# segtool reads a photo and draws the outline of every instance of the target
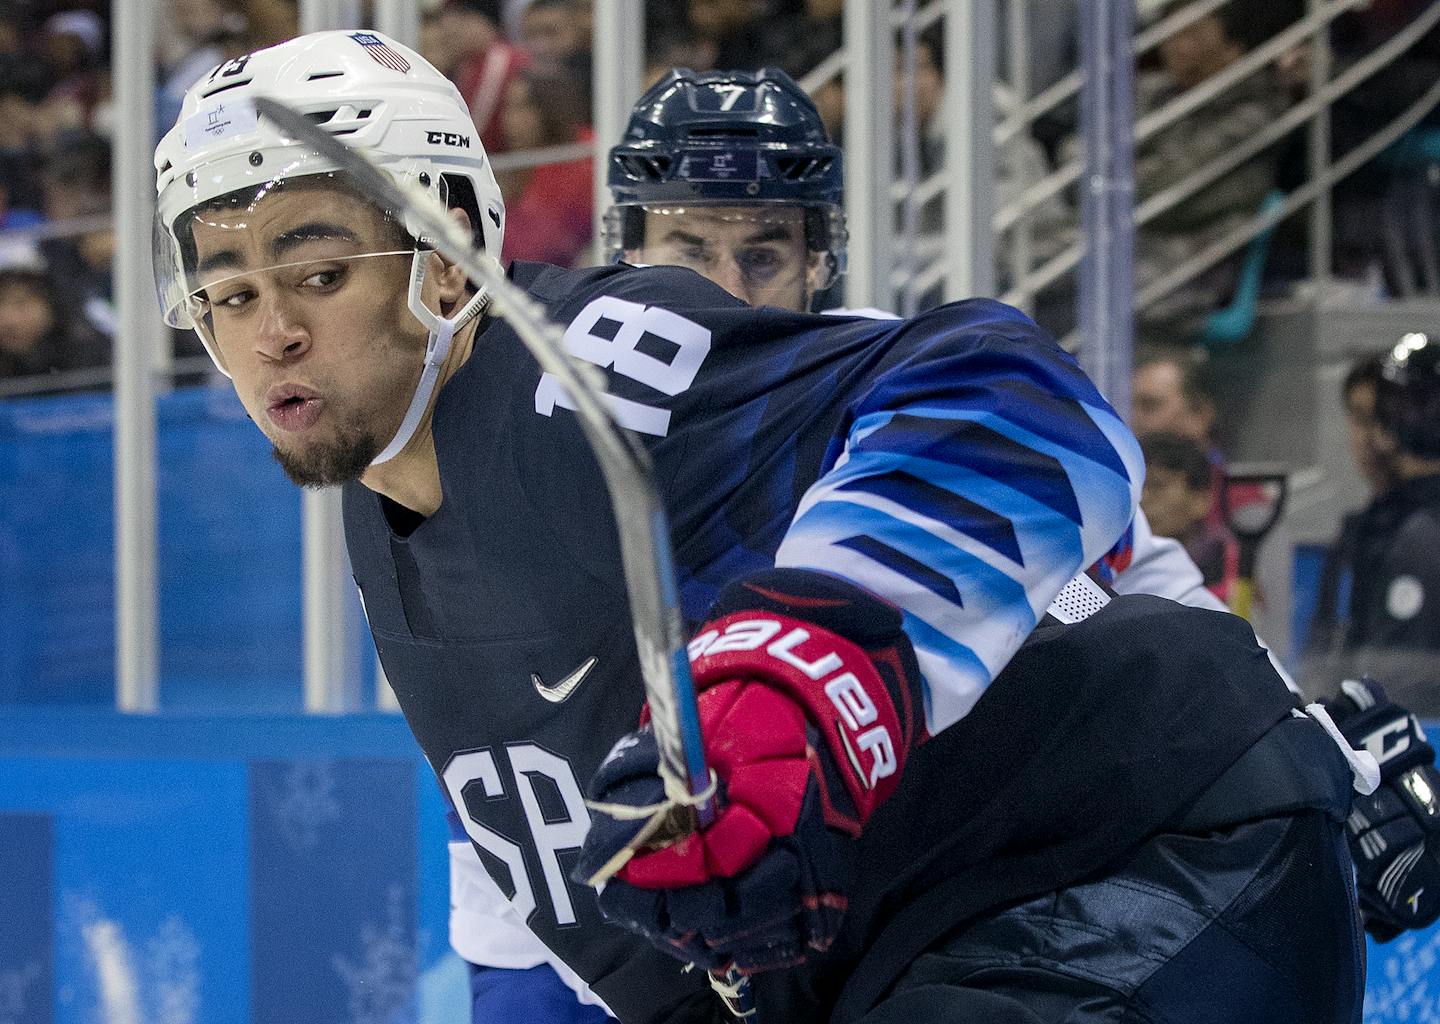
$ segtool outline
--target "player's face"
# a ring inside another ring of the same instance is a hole
[[[646,213],[643,250],[627,253],[628,262],[684,266],[696,271],[748,304],[772,306],[801,311],[808,310],[820,264],[820,255],[810,253],[805,246],[804,211],[799,207],[741,206],[733,207],[702,207]]]
[[[411,254],[395,226],[371,205],[336,188],[295,187],[277,190],[247,208],[201,213],[192,225],[198,281],[204,288],[216,349],[248,413],[274,446],[276,458],[295,483],[319,487],[358,478],[399,426],[420,373],[426,333],[405,305]]]

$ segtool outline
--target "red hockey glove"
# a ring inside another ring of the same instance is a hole
[[[760,970],[793,964],[829,947],[840,927],[855,866],[854,839],[900,781],[907,754],[923,736],[919,675],[898,609],[840,579],[808,570],[774,570],[727,588],[690,647],[707,761],[719,779],[719,814],[711,826],[666,848],[637,854],[601,892],[600,904],[607,917],[645,935],[670,954],[712,969]],[[645,805],[663,799],[653,735],[644,728],[619,741],[591,784],[597,802]],[[626,845],[641,824],[596,815],[574,876],[585,879]]]

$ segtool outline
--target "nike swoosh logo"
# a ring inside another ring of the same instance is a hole
[[[553,685],[545,683],[538,674],[532,673],[531,681],[540,696],[552,703],[561,703],[568,699],[588,675],[598,662],[598,657],[592,656],[570,673]]]

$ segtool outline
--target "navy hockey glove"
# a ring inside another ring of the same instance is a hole
[[[838,578],[803,570],[780,568],[727,587],[690,647],[706,758],[718,779],[718,815],[712,825],[669,846],[636,854],[601,890],[598,902],[607,919],[643,934],[662,951],[712,970],[760,971],[797,964],[830,946],[839,930],[856,869],[856,837],[900,780],[908,752],[922,737],[918,669],[898,609]],[[591,784],[595,802],[648,806],[664,800],[653,733],[644,727],[618,741]],[[626,846],[642,824],[599,814],[595,815],[573,877],[584,881]]]
[[[1435,754],[1413,713],[1389,701],[1382,687],[1371,680],[1343,682],[1340,695],[1326,706],[1351,746],[1369,751],[1380,765],[1382,782],[1372,795],[1356,797],[1347,823],[1349,843],[1356,866],[1360,901],[1368,931],[1379,941],[1388,941],[1406,930],[1425,927],[1440,917],[1440,774],[1434,769]]]

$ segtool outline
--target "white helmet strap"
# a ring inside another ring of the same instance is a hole
[[[413,437],[429,405],[438,381],[440,369],[450,352],[454,335],[463,325],[482,311],[487,303],[487,295],[482,287],[453,317],[444,317],[429,309],[422,300],[421,295],[431,252],[427,250],[417,250],[413,258],[408,298],[408,308],[429,331],[423,367],[412,398],[396,434],[369,465],[376,466],[386,463],[400,453]]]

